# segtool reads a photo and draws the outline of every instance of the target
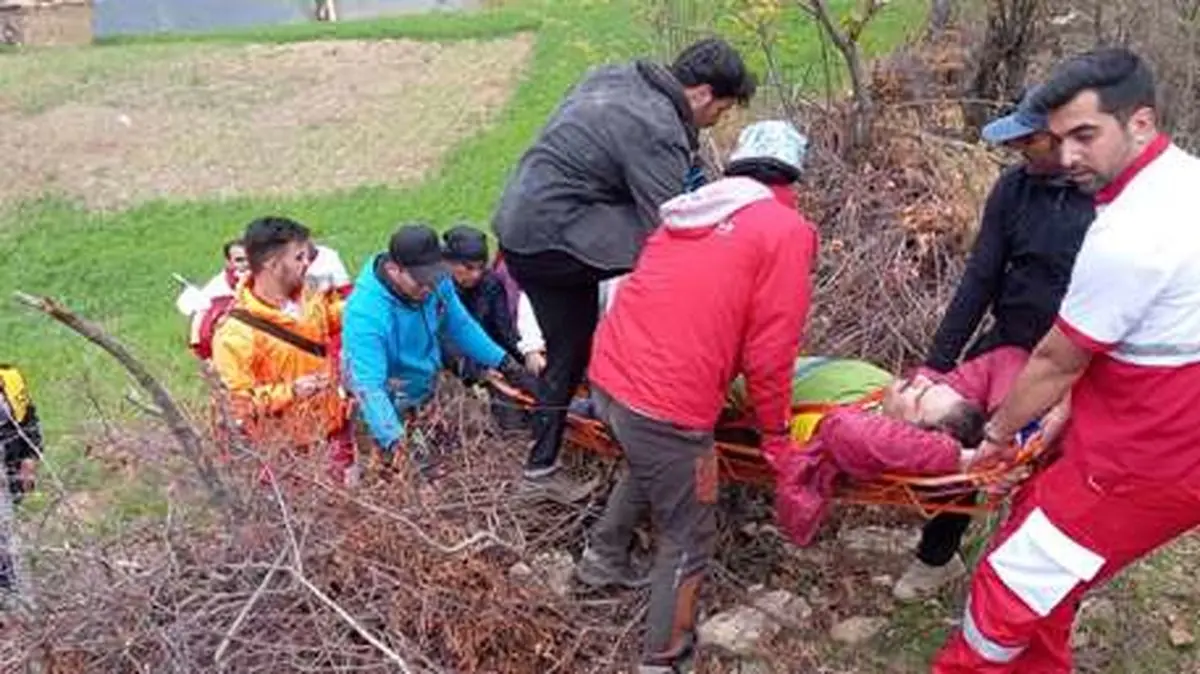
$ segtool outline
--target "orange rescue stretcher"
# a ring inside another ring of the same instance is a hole
[[[1003,502],[1009,491],[1040,465],[1045,457],[1045,445],[1036,435],[1021,447],[1014,463],[975,469],[953,474],[934,476],[888,474],[870,482],[840,481],[834,500],[843,504],[884,505],[915,508],[928,517],[943,512],[975,514],[993,511]],[[721,420],[716,431],[716,448],[722,481],[773,489],[775,485],[775,473],[764,457],[758,445],[757,433],[745,421]],[[621,448],[601,421],[569,412],[564,443],[603,457],[616,459],[622,456]],[[881,389],[854,403],[793,406],[792,415],[818,415],[840,406],[867,407],[882,399]],[[500,381],[492,381],[495,388],[510,397],[532,407],[533,401],[529,396]]]

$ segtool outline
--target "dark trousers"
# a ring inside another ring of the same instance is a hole
[[[647,514],[660,540],[651,578],[651,591],[643,643],[643,664],[672,667],[689,659],[693,647],[700,586],[716,544],[717,528],[715,506],[718,488],[717,462],[712,431],[686,429],[637,414],[599,389],[594,391],[597,410],[622,448],[629,470],[610,494],[603,516],[591,531],[591,548],[613,566],[627,563],[635,528]]]
[[[545,340],[547,365],[542,375],[543,392],[533,417],[534,443],[524,469],[530,477],[551,473],[556,463],[566,425],[567,406],[585,377],[590,355],[592,338],[599,319],[599,283],[624,271],[607,271],[592,267],[563,252],[550,251],[526,255],[505,250],[503,254],[511,274],[530,301]]]
[[[939,567],[948,564],[959,550],[964,536],[972,520],[970,514],[945,512],[936,515],[925,524],[917,550],[917,559],[930,566]],[[968,347],[963,360],[969,360],[1005,344],[998,332],[994,329],[983,334]],[[957,504],[968,505],[974,501],[976,494],[972,493],[950,499],[946,502]]]

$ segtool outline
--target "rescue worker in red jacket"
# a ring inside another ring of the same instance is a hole
[[[798,180],[808,140],[786,122],[768,121],[746,127],[723,179],[666,202],[660,209],[662,225],[651,237],[596,333],[589,375],[599,413],[623,449],[630,470],[610,496],[605,515],[592,531],[590,543],[575,570],[581,582],[593,586],[645,584],[630,569],[628,554],[635,525],[648,511],[661,541],[650,580],[652,586],[640,673],[675,672],[692,658],[699,588],[715,544],[718,480],[713,431],[732,379],[743,372],[767,448],[789,445],[788,422],[793,368],[809,308],[817,232],[797,210],[793,184]]]

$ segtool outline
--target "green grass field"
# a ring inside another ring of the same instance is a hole
[[[258,214],[281,213],[297,218],[338,249],[351,267],[383,244],[395,224],[419,219],[441,227],[461,219],[485,225],[508,171],[565,90],[591,65],[655,52],[638,4],[630,0],[531,1],[511,3],[503,8],[470,15],[442,14],[354,23],[301,25],[218,35],[121,39],[87,49],[40,52],[35,67],[0,69],[0,83],[22,77],[52,77],[54,97],[68,99],[74,85],[97,82],[162,48],[172,53],[213,43],[292,42],[318,39],[408,38],[441,41],[499,36],[535,29],[538,38],[532,63],[509,104],[495,124],[462,143],[426,181],[412,188],[369,187],[333,194],[188,202],[152,201],[118,213],[93,213],[53,196],[20,204],[0,214],[0,294],[7,298],[14,289],[53,296],[104,325],[146,359],[185,398],[199,393],[194,363],[185,346],[185,323],[172,307],[177,288],[169,275],[174,272],[202,281],[219,266],[218,245]],[[53,438],[93,412],[85,388],[104,404],[118,403],[127,387],[124,377],[104,356],[44,318],[8,303],[0,305],[1,358],[22,364],[31,379]],[[875,50],[899,42],[921,17],[923,2],[908,0],[886,9],[869,41]],[[798,63],[820,59],[813,27],[792,23],[787,57]],[[762,62],[757,51],[746,49],[751,61]]]

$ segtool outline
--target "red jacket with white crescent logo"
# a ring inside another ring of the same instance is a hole
[[[740,373],[744,373],[752,403],[764,433],[786,434],[791,396],[791,378],[811,300],[811,273],[818,243],[817,231],[796,209],[794,196],[788,188],[771,188],[749,178],[739,177],[720,180],[666,202],[660,209],[663,225],[652,235],[596,333],[588,379],[624,405],[648,417],[695,429],[713,429],[723,405],[729,384]]]

